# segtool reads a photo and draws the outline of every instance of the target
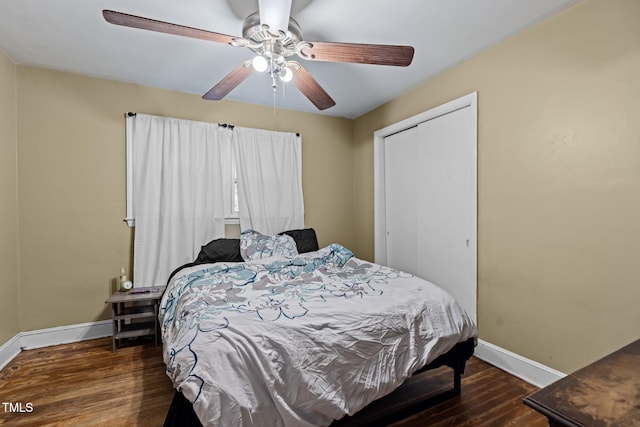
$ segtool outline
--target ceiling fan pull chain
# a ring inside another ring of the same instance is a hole
[[[275,78],[273,71],[272,69],[271,74],[272,83],[273,95],[273,115],[275,115],[276,95],[277,84]]]
[[[278,85],[276,79],[276,74],[272,64],[271,66],[270,75],[272,83],[271,85],[274,95],[276,93]]]

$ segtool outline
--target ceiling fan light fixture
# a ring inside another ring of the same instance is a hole
[[[269,65],[268,61],[264,56],[260,55],[256,55],[253,59],[252,61],[252,65],[255,70],[259,72],[263,72],[267,70]]]
[[[291,69],[290,68],[285,66],[286,67],[282,67],[280,71],[279,76],[282,81],[286,83],[291,81],[293,77],[293,73]]]

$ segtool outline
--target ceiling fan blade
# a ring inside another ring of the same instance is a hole
[[[311,75],[301,65],[299,68],[295,67],[291,67],[293,74],[293,81],[296,87],[320,110],[324,110],[335,105],[336,103]]]
[[[308,54],[314,60],[336,62],[341,62],[382,65],[399,66],[407,66],[411,64],[414,54],[414,48],[410,46],[345,43],[323,42],[309,42],[313,47],[303,49],[302,54],[306,57]]]
[[[292,0],[259,0],[259,5],[260,23],[263,25],[268,25],[271,32],[276,34],[280,31],[288,31]]]
[[[220,100],[222,99],[235,88],[253,73],[254,69],[251,65],[251,60],[246,60],[227,75],[211,89],[207,93],[203,95],[203,99],[212,100]]]
[[[232,42],[234,37],[228,35],[190,27],[180,25],[137,16],[109,10],[103,10],[103,16],[106,21],[112,24],[141,29],[163,33],[188,37],[210,41],[228,44]]]

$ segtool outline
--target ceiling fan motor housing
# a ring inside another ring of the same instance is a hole
[[[289,18],[289,23],[288,30],[275,33],[271,32],[267,25],[261,25],[259,12],[255,12],[247,17],[244,22],[242,33],[244,39],[250,42],[246,45],[255,52],[259,54],[263,54],[268,57],[273,57],[276,61],[278,57],[287,58],[296,54],[300,54],[301,47],[300,43],[302,39],[302,31],[300,25],[293,18]]]

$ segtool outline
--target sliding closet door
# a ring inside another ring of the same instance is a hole
[[[415,231],[421,229],[419,220],[422,216],[420,197],[416,193],[418,185],[420,162],[419,158],[422,154],[420,150],[418,128],[417,126],[385,138],[385,160],[386,206],[387,266],[418,275],[421,256],[418,252],[418,237]]]
[[[386,217],[386,265],[409,272],[432,282],[448,291],[475,320],[476,312],[476,159],[475,110],[468,106],[423,122],[407,130],[385,137],[384,142]]]

